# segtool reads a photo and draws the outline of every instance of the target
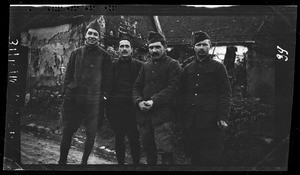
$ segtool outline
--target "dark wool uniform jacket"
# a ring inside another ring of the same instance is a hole
[[[135,126],[131,124],[136,124],[135,120],[136,113],[136,109],[134,104],[132,100],[132,88],[135,81],[138,75],[143,62],[134,59],[124,60],[118,59],[113,62],[112,70],[113,72],[113,80],[111,94],[111,99],[107,100],[106,111],[106,116],[108,121],[110,125],[113,130],[118,130],[126,125]],[[133,127],[128,129],[134,129]]]
[[[150,119],[153,125],[174,121],[174,114],[172,110],[172,106],[174,99],[178,92],[180,82],[180,78],[182,70],[179,64],[179,62],[165,55],[162,59],[154,61],[155,60],[150,60],[143,65],[135,82],[133,86],[133,100],[136,105],[138,109],[136,119],[137,117],[137,123],[142,125],[147,117]],[[140,101],[153,99],[153,105],[149,112],[143,112],[139,109],[138,104]]]
[[[222,120],[226,121],[229,117],[231,102],[231,88],[228,77],[227,72],[223,64],[215,60],[213,60],[213,56],[209,55],[209,56],[200,62],[200,61],[194,58],[197,56],[192,56],[194,61],[185,66],[182,75],[181,85],[183,96],[182,102],[183,102],[182,120],[184,128],[189,128],[193,126],[192,125],[198,128],[210,127],[216,125],[218,120]]]
[[[112,63],[113,79],[111,94],[112,98],[124,98],[132,100],[132,87],[138,75],[140,70],[143,63],[143,62],[140,61],[132,58],[128,60],[119,60],[121,59],[116,60]]]
[[[99,100],[103,99],[103,96],[109,96],[110,92],[109,92],[111,85],[112,74],[111,67],[112,64],[111,59],[108,53],[97,45],[98,46],[94,46],[86,45],[85,46],[78,48],[71,52],[71,55],[68,63],[63,85],[62,91],[66,98],[71,98],[75,99],[79,103],[92,104],[96,104],[100,102]]]

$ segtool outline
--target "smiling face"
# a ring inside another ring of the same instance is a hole
[[[166,52],[166,47],[164,45],[163,46],[161,42],[153,42],[155,43],[150,43],[148,46],[150,55],[151,55],[153,59],[158,59],[162,57]]]
[[[118,51],[120,56],[123,57],[128,57],[130,56],[132,52],[132,48],[130,42],[127,40],[121,40],[119,43],[119,49]]]
[[[201,41],[195,44],[194,46],[194,50],[197,56],[202,57],[203,57],[207,56],[211,47],[211,43],[209,39],[208,39]]]
[[[94,45],[95,44],[99,41],[100,37],[98,32],[95,30],[91,28],[89,28],[86,33],[85,37],[88,44]]]

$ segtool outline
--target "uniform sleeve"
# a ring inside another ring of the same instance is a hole
[[[187,67],[184,67],[182,70],[182,72],[180,76],[180,80],[179,93],[178,101],[177,102],[179,110],[178,108],[178,110],[182,111],[183,109],[184,104],[185,102],[187,90]]]
[[[187,89],[187,66],[183,68],[180,78],[180,84],[179,91],[180,89],[180,94],[183,95],[186,93]]]
[[[62,88],[62,94],[64,94],[67,87],[71,82],[74,82],[74,78],[75,64],[75,51],[72,51],[70,56],[69,61],[67,65],[65,76]]]
[[[102,75],[102,87],[101,96],[109,98],[110,97],[112,92],[111,93],[113,82],[113,68],[112,61],[109,54],[104,54],[104,60],[102,70],[103,68]]]
[[[219,101],[219,108],[218,112],[219,120],[222,120],[227,121],[230,113],[231,104],[232,92],[230,83],[228,78],[228,74],[224,65],[222,64],[219,65],[217,69],[217,73],[216,71],[218,86],[217,84],[218,89]]]
[[[167,104],[171,103],[170,102],[170,100],[174,99],[175,95],[180,92],[179,91],[180,81],[182,70],[178,62],[179,61],[175,61],[170,63],[171,64],[169,70],[170,70],[168,80],[168,86],[160,91],[159,93],[154,94],[151,98],[153,101],[153,105],[155,106],[159,106]]]
[[[138,76],[133,85],[132,94],[133,101],[137,106],[138,102],[139,102],[143,100],[143,93],[145,77],[145,66],[143,63],[142,65],[139,72]]]

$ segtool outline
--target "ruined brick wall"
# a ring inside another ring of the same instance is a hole
[[[57,26],[58,27],[29,30],[27,34],[29,39],[28,47],[29,47],[28,63],[27,84],[27,92],[34,96],[35,89],[42,86],[46,86],[50,87],[59,86],[62,84],[63,77],[66,66],[68,62],[71,51],[81,45],[84,36],[82,33],[82,29],[83,25],[79,26],[72,26],[68,24]]]

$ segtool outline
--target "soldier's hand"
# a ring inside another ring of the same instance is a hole
[[[153,105],[153,100],[149,100],[145,102],[145,105],[148,110],[150,110]]]
[[[227,128],[228,126],[228,124],[223,120],[219,120],[217,123],[217,125],[221,128]]]
[[[139,101],[139,106],[140,110],[144,112],[148,110],[149,110],[145,103],[147,103],[145,101],[141,101],[140,103]]]

